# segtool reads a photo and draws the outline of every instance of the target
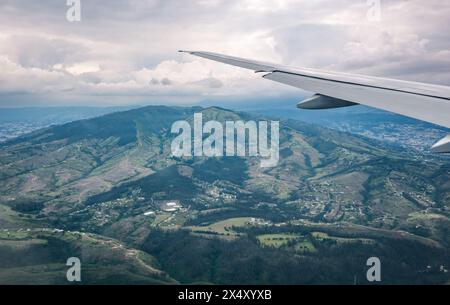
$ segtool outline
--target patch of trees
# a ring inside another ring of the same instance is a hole
[[[149,234],[142,246],[143,250],[157,258],[163,270],[182,283],[208,282],[218,284],[352,284],[356,278],[359,283],[366,284],[367,259],[374,256],[379,257],[382,263],[383,284],[434,284],[448,282],[448,275],[444,273],[427,271],[427,266],[437,266],[449,261],[448,251],[430,248],[417,243],[401,240],[384,240],[375,244],[353,243],[340,244],[334,242],[314,243],[318,251],[307,255],[302,255],[297,252],[286,249],[278,249],[267,247],[261,247],[254,235],[244,236],[232,241],[228,241],[218,238],[204,238],[192,235],[189,231],[181,230],[177,231],[154,231]],[[267,230],[263,233],[277,233],[279,230]]]
[[[45,207],[44,202],[40,201],[36,201],[24,199],[18,199],[11,204],[10,203],[11,208],[15,211],[20,213],[29,214],[37,214]]]

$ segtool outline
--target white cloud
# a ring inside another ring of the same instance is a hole
[[[82,63],[77,63],[65,68],[65,70],[74,75],[81,75],[87,73],[91,73],[100,71],[100,67],[98,63],[92,62],[80,62]],[[63,65],[57,64],[59,65],[55,65],[61,69],[63,69]]]
[[[0,5],[0,17],[2,21],[2,32],[0,36],[0,106],[18,102],[32,104],[34,100],[62,101],[75,104],[84,101],[88,103],[120,103],[182,101],[190,102],[216,96],[268,96],[276,94],[295,94],[297,90],[264,80],[248,71],[177,53],[178,49],[200,49],[292,65],[338,70],[446,84],[450,84],[450,35],[446,29],[450,28],[450,4],[438,0],[382,1],[382,22],[369,22],[366,17],[368,7],[365,0],[225,0],[202,0],[190,1],[166,0],[138,1],[112,0],[107,3],[97,0],[83,1],[82,22],[70,23],[65,20],[66,5],[64,0],[29,1],[21,0],[4,0]]]

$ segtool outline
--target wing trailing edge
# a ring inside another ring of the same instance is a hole
[[[364,105],[396,113],[445,127],[450,129],[450,87],[431,84],[345,73],[324,71],[315,69],[303,68],[293,68],[275,64],[203,51],[179,51],[211,60],[252,70],[256,72],[264,72],[263,78],[312,92],[316,95],[298,104],[297,108],[308,109],[324,109],[351,106],[358,104]],[[432,147],[433,152],[450,152],[450,134]]]

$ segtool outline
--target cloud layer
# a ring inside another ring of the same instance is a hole
[[[250,96],[271,96],[297,94],[298,90],[264,80],[246,71],[177,53],[177,49],[207,50],[290,65],[359,73],[450,85],[450,4],[445,1],[395,0],[381,2],[381,21],[373,21],[367,18],[369,7],[367,0],[193,0],[189,1],[167,0],[81,0],[81,22],[66,21],[66,0],[3,0],[0,4],[0,16],[2,23],[0,38],[0,106],[66,104],[188,103],[217,98],[244,98]]]

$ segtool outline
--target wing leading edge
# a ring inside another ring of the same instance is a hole
[[[450,87],[414,82],[351,74],[324,71],[320,70],[303,68],[294,68],[258,61],[208,52],[196,51],[180,51],[215,61],[259,72],[264,72],[263,78],[267,79],[316,93],[313,97],[298,104],[298,108],[311,109],[318,109],[342,107],[360,104],[389,111],[442,126],[450,128]],[[448,136],[431,147],[436,152],[450,152],[450,136]]]

